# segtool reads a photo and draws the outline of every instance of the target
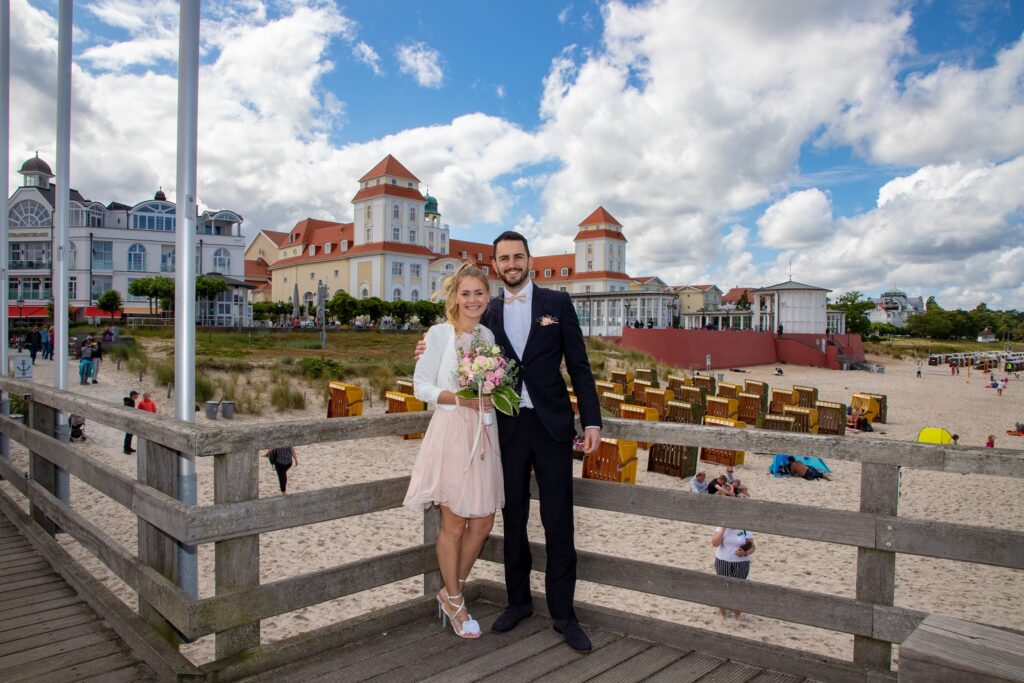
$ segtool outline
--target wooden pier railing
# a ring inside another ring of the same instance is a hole
[[[260,620],[412,577],[423,576],[426,593],[439,586],[433,546],[437,531],[437,514],[425,513],[423,543],[401,550],[268,583],[259,582],[259,534],[400,507],[408,481],[406,476],[262,499],[258,497],[258,449],[424,432],[430,413],[292,421],[278,423],[199,426],[3,377],[0,387],[29,401],[27,425],[0,415],[0,431],[31,452],[28,473],[0,459],[0,475],[28,499],[31,521],[23,520],[23,531],[45,540],[59,529],[76,539],[139,595],[138,615],[103,595],[101,611],[162,676],[169,679],[233,680],[330,647],[333,638],[352,638],[356,631],[327,628],[279,643],[260,644]],[[854,635],[853,661],[817,656],[733,636],[691,629],[695,641],[743,653],[749,663],[822,680],[891,680],[891,646],[905,641],[928,614],[893,604],[896,555],[905,554],[1024,569],[1024,533],[901,517],[897,508],[901,467],[1024,478],[1024,454],[1010,450],[958,448],[864,438],[853,439],[748,429],[736,430],[677,423],[608,420],[604,436],[646,442],[825,457],[861,463],[860,510],[846,511],[754,500],[742,501],[657,488],[575,479],[576,506],[664,519],[730,527],[857,547],[856,597],[846,598],[754,581],[743,582],[693,570],[580,551],[578,573],[580,580],[751,613]],[[130,478],[52,437],[57,409],[139,436],[137,480]],[[138,553],[132,553],[55,496],[56,466],[120,504],[138,518]],[[191,600],[175,583],[175,546],[212,544],[215,556],[214,596]],[[174,498],[178,453],[213,458],[214,504],[188,508]],[[192,639],[215,633],[216,660],[196,667],[176,651],[179,638]],[[492,536],[485,546],[482,559],[501,562],[501,539]],[[45,549],[53,563],[74,564],[58,543]],[[15,500],[0,494],[0,507],[11,516],[22,514]],[[533,548],[535,570],[544,571],[544,547]]]

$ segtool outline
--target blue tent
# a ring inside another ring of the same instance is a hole
[[[809,466],[815,467],[819,471],[823,473],[828,473],[832,472],[821,458],[812,456],[793,456],[798,460]],[[770,473],[774,476],[788,476],[780,473],[780,469],[787,465],[789,456],[784,454],[775,454],[770,469]]]

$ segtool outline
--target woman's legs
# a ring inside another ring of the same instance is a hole
[[[465,599],[461,595],[461,588],[459,583],[460,559],[468,526],[467,519],[454,514],[447,506],[441,505],[441,528],[436,547],[437,558],[444,587],[438,597],[442,602],[442,607],[453,623],[457,633],[464,633],[464,625],[470,619],[468,610],[458,608],[465,605]]]
[[[482,547],[493,527],[494,515],[492,514],[484,518],[471,518],[467,522],[458,560],[458,577],[460,581],[465,581],[481,551]]]

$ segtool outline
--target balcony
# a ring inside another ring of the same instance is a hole
[[[53,299],[52,290],[48,288],[36,290],[19,292],[12,288],[9,294],[9,300],[14,301],[20,299],[26,302],[45,301],[49,301]],[[9,309],[11,308],[9,303]]]
[[[52,262],[49,260],[13,260],[9,260],[9,270],[43,270],[50,271]]]

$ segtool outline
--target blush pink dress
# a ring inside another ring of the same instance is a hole
[[[489,516],[504,505],[504,488],[496,421],[488,427],[482,424],[479,412],[470,408],[460,407],[452,410],[436,406],[412,470],[410,483],[404,502],[405,506],[419,512],[434,505],[442,505],[458,516],[468,518]],[[455,357],[472,342],[472,334],[459,333],[452,348],[443,350]],[[454,378],[434,376],[434,385],[450,391],[454,389]],[[431,339],[428,333],[428,350]],[[475,443],[475,452],[470,455]]]

